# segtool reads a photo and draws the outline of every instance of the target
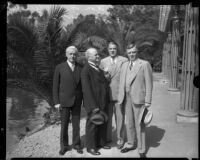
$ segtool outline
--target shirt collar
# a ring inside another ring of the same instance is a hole
[[[99,69],[96,65],[96,64],[90,61],[88,61],[88,64],[96,70],[99,71]]]
[[[117,56],[113,59],[110,55],[110,60],[112,64],[114,60],[115,65],[117,62],[118,56]]]
[[[74,64],[67,60],[67,62],[70,67],[75,66],[75,62]]]
[[[130,65],[131,63],[132,62],[132,64],[134,64],[138,61],[138,57],[135,61],[132,61],[129,62]]]

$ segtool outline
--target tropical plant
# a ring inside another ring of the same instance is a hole
[[[60,43],[62,32],[64,32],[62,29],[62,24],[63,20],[62,17],[67,13],[65,9],[59,6],[55,6],[50,9],[50,12],[44,10],[42,16],[38,18],[38,23],[34,27],[28,20],[23,17],[17,16],[10,16],[7,26],[7,35],[8,39],[7,41],[8,55],[15,55],[15,59],[20,60],[20,63],[15,63],[20,65],[21,64],[25,65],[26,75],[22,75],[20,72],[20,79],[18,79],[18,82],[21,82],[20,87],[31,90],[36,93],[43,97],[49,104],[51,106],[53,105],[52,98],[52,84],[53,74],[55,66],[58,62],[58,57],[61,55],[60,50]],[[16,80],[8,81],[10,83],[16,83]],[[12,74],[17,74],[16,72]]]

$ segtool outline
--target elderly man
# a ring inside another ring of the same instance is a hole
[[[127,138],[128,142],[124,145],[124,148],[120,151],[123,153],[136,149],[135,143],[136,144],[137,144],[138,149],[138,150],[140,157],[145,157],[145,124],[140,122],[140,114],[142,113],[143,107],[150,107],[152,98],[153,81],[152,74],[152,69],[148,61],[143,60],[138,58],[138,49],[136,45],[132,44],[131,44],[127,46],[127,56],[128,54],[129,61],[124,63],[122,66],[121,74],[120,75],[120,79],[119,96],[118,98],[119,104],[124,106],[125,107],[125,111],[127,130]],[[136,142],[136,136],[137,138],[137,143]]]
[[[67,61],[60,64],[56,66],[54,74],[53,83],[53,97],[55,105],[55,108],[59,108],[60,112],[61,123],[60,146],[61,148],[59,152],[60,155],[64,155],[68,150],[70,150],[68,142],[68,127],[70,119],[70,113],[72,116],[73,138],[73,148],[77,150],[78,153],[82,154],[83,152],[81,148],[80,133],[80,116],[82,100],[82,96],[81,75],[81,66],[77,63],[75,62],[77,54],[77,48],[73,46],[71,46],[66,49],[66,53]]]
[[[100,69],[101,67],[104,71],[108,80],[110,81],[109,88],[109,95],[110,101],[108,109],[108,121],[107,136],[107,140],[108,142],[112,141],[112,125],[113,109],[115,113],[115,120],[117,132],[117,137],[118,139],[117,144],[119,149],[123,147],[124,142],[124,138],[123,133],[124,135],[123,128],[124,130],[123,123],[124,123],[123,112],[121,106],[117,102],[119,86],[120,75],[121,67],[124,62],[128,61],[128,59],[117,54],[117,45],[115,42],[111,42],[108,44],[108,48],[109,56],[101,60]]]
[[[106,133],[107,121],[100,125],[97,125],[91,121],[91,118],[93,114],[99,111],[103,111],[104,112],[107,104],[107,100],[108,94],[107,96],[108,88],[108,83],[104,75],[103,70],[99,69],[100,59],[99,55],[96,49],[94,48],[90,48],[86,51],[86,55],[87,61],[83,69],[81,74],[81,78],[83,93],[83,103],[87,113],[86,130],[86,144],[87,152],[91,153],[93,155],[101,155],[97,148],[110,149],[111,147],[106,145]]]

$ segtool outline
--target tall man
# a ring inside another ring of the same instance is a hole
[[[71,46],[66,49],[66,53],[67,61],[60,64],[56,66],[54,75],[53,84],[53,97],[55,105],[55,108],[59,108],[60,112],[61,123],[60,142],[60,146],[61,148],[59,152],[60,155],[64,155],[70,148],[69,149],[68,138],[68,128],[70,117],[70,113],[72,116],[73,138],[73,148],[77,150],[78,153],[82,154],[83,152],[81,148],[80,133],[80,116],[82,100],[82,96],[81,77],[80,79],[81,73],[81,66],[75,62],[77,53],[78,52],[76,47],[72,46]]]
[[[87,61],[83,69],[81,74],[81,78],[83,93],[83,102],[87,113],[86,130],[86,144],[87,152],[91,153],[93,155],[100,155],[100,153],[97,149],[100,147],[106,149],[110,149],[110,146],[107,146],[105,141],[106,139],[106,129],[107,125],[106,123],[99,125],[94,124],[91,120],[91,116],[96,112],[101,111],[105,111],[105,110],[107,103],[107,96],[108,88],[107,80],[105,79],[103,71],[98,67],[100,63],[100,58],[98,53],[96,49],[94,48],[90,48],[86,51],[86,55]]]
[[[146,146],[145,145],[145,127],[144,123],[141,123],[139,119],[140,119],[140,115],[142,112],[143,107],[150,107],[152,98],[153,81],[152,74],[152,69],[150,65],[147,61],[139,59],[138,56],[138,49],[136,45],[132,44],[131,44],[127,46],[127,53],[129,60],[130,61],[123,63],[122,68],[120,76],[120,80],[119,95],[118,99],[119,103],[125,107],[126,122],[127,128],[127,138],[128,142],[126,143],[124,147],[121,151],[123,153],[136,149],[135,145],[136,143],[136,136],[137,138],[137,143],[138,151],[140,155],[140,157],[145,157]]]
[[[101,60],[100,68],[102,68],[107,76],[107,80],[108,78],[110,82],[109,87],[109,95],[110,101],[108,109],[108,119],[107,138],[107,142],[112,141],[112,125],[113,109],[115,113],[115,118],[117,133],[117,137],[118,139],[117,144],[119,149],[123,147],[124,142],[123,131],[123,124],[124,120],[121,105],[117,104],[119,85],[120,75],[121,67],[124,62],[128,61],[128,59],[117,54],[117,44],[113,42],[111,42],[108,44],[108,48],[109,56]]]

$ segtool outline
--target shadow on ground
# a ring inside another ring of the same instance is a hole
[[[146,148],[147,146],[146,151],[147,153],[150,147],[151,147],[155,148],[159,146],[160,144],[160,142],[163,137],[165,133],[165,130],[161,128],[159,128],[156,126],[148,126],[150,127],[146,127]]]

